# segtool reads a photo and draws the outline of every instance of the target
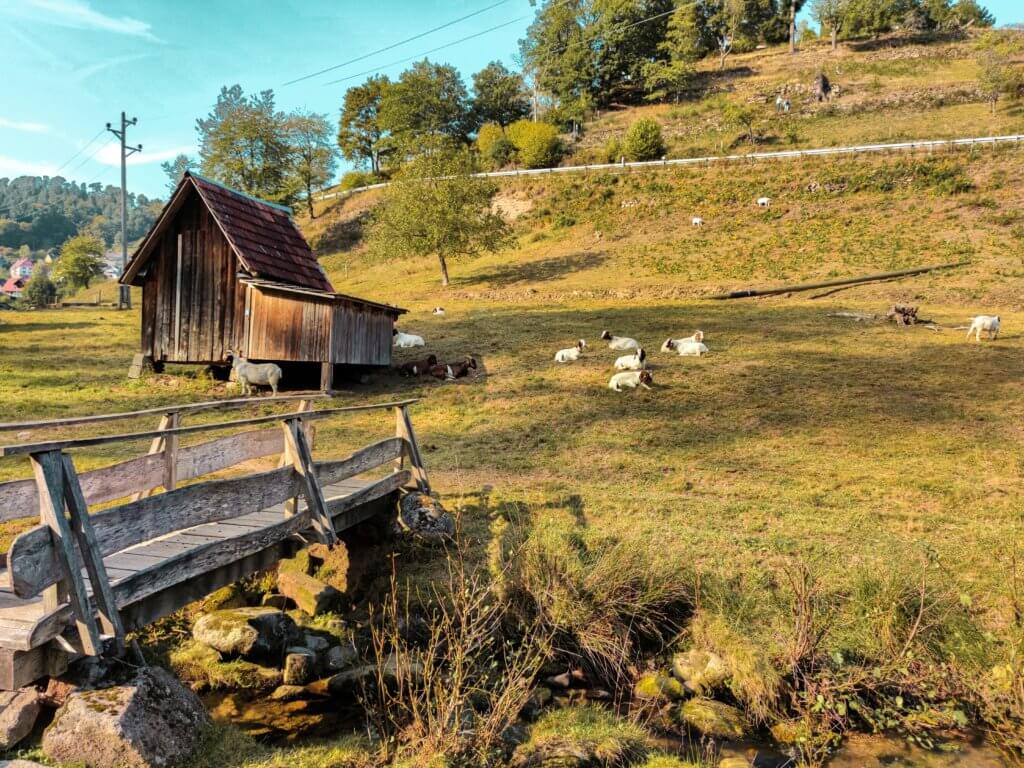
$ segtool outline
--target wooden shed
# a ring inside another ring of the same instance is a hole
[[[330,388],[335,365],[390,366],[393,322],[405,309],[336,293],[286,207],[253,198],[188,171],[129,263],[120,282],[142,287],[141,353],[158,367],[164,363],[226,364],[228,352],[256,361],[321,364],[321,385]]]

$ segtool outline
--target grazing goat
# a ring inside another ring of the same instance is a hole
[[[703,227],[705,222],[704,222],[703,218],[699,217],[693,217],[691,221],[693,227]]]
[[[423,337],[413,334],[408,334],[393,328],[393,343],[395,348],[404,348],[421,347],[425,345]]]
[[[470,369],[476,370],[477,364],[476,359],[468,355],[462,362],[445,364],[444,363],[432,365],[429,369],[428,373],[436,379],[451,381],[468,376]]]
[[[555,362],[564,363],[578,360],[586,346],[585,340],[579,339],[574,347],[559,350],[554,357]]]
[[[652,389],[649,385],[654,381],[650,371],[646,370],[639,371],[630,371],[618,373],[612,376],[607,387],[617,392],[622,392],[624,387],[633,388],[642,387],[646,389]]]
[[[406,362],[399,367],[399,372],[404,376],[418,376],[426,374],[432,366],[436,365],[438,361],[436,355],[432,354],[421,360]]]
[[[620,337],[612,335],[609,331],[606,330],[601,333],[600,339],[609,341],[609,348],[615,350],[626,351],[632,349],[639,349],[639,343],[634,339],[626,337]]]
[[[771,202],[771,198],[767,197],[761,197],[756,200],[758,206],[764,208],[770,208]]]
[[[616,361],[614,366],[616,370],[643,370],[646,366],[646,353],[642,348],[638,348],[633,354],[619,357]]]
[[[229,349],[226,357],[232,366],[239,386],[244,394],[248,395],[256,391],[256,385],[271,386],[273,396],[278,394],[278,386],[282,378],[282,370],[278,365],[271,363],[256,364],[250,363],[240,356],[236,357]]]
[[[446,315],[444,308],[440,307],[435,307],[432,312],[433,315],[442,316]]]
[[[681,356],[701,356],[709,351],[706,345],[703,344],[704,335],[702,331],[698,330],[690,337],[675,339],[667,339],[661,347],[661,352],[675,352]]]
[[[981,333],[984,331],[987,337],[991,340],[997,339],[1000,331],[1000,320],[999,316],[989,316],[981,315],[973,318],[967,332],[966,338],[969,340],[973,332],[979,343],[981,339]]]

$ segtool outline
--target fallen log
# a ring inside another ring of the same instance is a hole
[[[801,284],[764,289],[748,289],[713,295],[708,298],[715,300],[721,300],[774,295],[847,285],[884,280],[921,274],[933,271],[956,268],[967,265],[968,261],[928,266],[858,277],[834,280],[815,283]]]

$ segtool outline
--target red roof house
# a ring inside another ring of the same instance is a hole
[[[7,279],[0,290],[0,292],[13,298],[19,298],[27,281],[24,278],[11,276]]]

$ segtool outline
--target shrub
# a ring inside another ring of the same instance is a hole
[[[476,141],[476,146],[480,156],[486,165],[496,170],[505,166],[513,159],[515,148],[501,127],[494,123],[486,123],[480,129]]]
[[[658,159],[664,155],[666,150],[660,127],[654,119],[644,118],[638,120],[631,124],[624,137],[623,148],[628,159],[632,161],[642,161]]]
[[[340,191],[346,191],[378,183],[382,180],[378,176],[370,172],[353,170],[345,173],[342,177],[339,185]]]
[[[556,166],[565,151],[558,134],[557,128],[551,124],[521,120],[510,125],[507,130],[507,135],[516,150],[519,163],[528,168],[537,168]]]
[[[623,154],[623,146],[621,140],[617,137],[612,137],[604,144],[603,153],[605,162],[610,163],[618,163]]]
[[[34,272],[25,287],[22,296],[24,302],[35,307],[43,307],[55,302],[58,294],[57,287],[50,278],[48,269],[40,265]]]
[[[644,758],[647,751],[647,734],[639,725],[618,718],[611,712],[593,705],[585,705],[554,710],[546,714],[531,728],[529,740],[516,750],[515,763],[526,765],[556,764],[563,755],[583,756],[580,764],[604,768],[628,765]]]

